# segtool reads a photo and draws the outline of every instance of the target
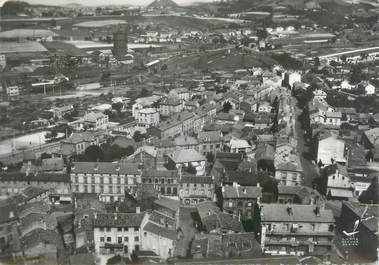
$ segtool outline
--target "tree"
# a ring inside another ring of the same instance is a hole
[[[356,84],[360,82],[365,79],[366,79],[366,75],[363,73],[362,69],[362,65],[354,65],[352,68],[350,77],[350,81],[352,84]]]
[[[344,53],[341,57],[342,62],[346,63],[347,58],[345,54]]]
[[[149,96],[149,92],[146,88],[142,88],[140,93],[139,97],[145,97]]]
[[[134,147],[130,145],[124,149],[124,154],[127,156],[129,156],[133,154],[134,152]]]
[[[191,165],[193,164],[189,164],[187,167],[183,168],[183,170],[191,174],[196,175],[197,173],[197,171],[195,167],[193,166]]]
[[[116,110],[119,114],[120,113],[122,108],[123,108],[123,103],[119,102],[115,103],[112,104],[112,109]]]
[[[370,185],[367,190],[362,192],[363,193],[359,196],[359,200],[361,203],[372,204],[378,204],[379,202],[379,195],[378,189],[379,191],[378,182],[378,178],[376,177],[374,177]]]
[[[134,141],[137,142],[141,142],[144,138],[144,137],[141,133],[140,131],[135,131],[134,135],[133,136]]]
[[[223,105],[223,112],[225,113],[229,113],[229,112],[232,108],[232,106],[230,102],[228,101],[226,101]]]
[[[213,162],[215,158],[214,154],[212,152],[208,152],[210,153],[207,153],[206,158],[209,163],[213,163]]]
[[[94,145],[92,145],[85,149],[84,156],[87,161],[94,162],[99,161],[103,161],[104,157],[104,153],[102,149],[98,146]]]

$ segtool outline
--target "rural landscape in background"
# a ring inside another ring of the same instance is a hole
[[[165,0],[59,1],[39,0],[13,1],[0,2],[0,264],[92,265],[161,264],[378,264],[379,92],[379,2],[375,0],[219,0],[215,1]]]

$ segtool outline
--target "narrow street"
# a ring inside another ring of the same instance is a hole
[[[315,178],[319,177],[319,173],[316,165],[313,164],[312,161],[308,160],[304,155],[305,154],[309,151],[309,147],[306,144],[304,138],[304,131],[301,127],[301,125],[299,121],[298,120],[299,115],[301,114],[302,110],[298,108],[297,103],[295,106],[296,119],[295,126],[295,133],[294,133],[297,140],[297,148],[299,153],[302,166],[304,174],[304,185],[307,186],[312,187],[312,182]],[[294,98],[295,102],[297,102],[296,98]]]
[[[194,223],[191,214],[193,212],[197,210],[194,208],[181,207],[180,209],[179,218],[179,225],[178,227],[182,229],[183,235],[183,236],[177,243],[175,252],[175,256],[186,257],[188,251],[190,247],[191,242],[195,235],[196,229],[194,226]]]

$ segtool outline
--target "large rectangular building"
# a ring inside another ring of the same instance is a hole
[[[261,224],[262,228],[261,235],[261,246],[265,253],[275,255],[296,255],[300,256],[307,255],[327,255],[332,251],[335,225],[334,217],[331,210],[327,210],[315,205],[302,205],[266,204],[262,204],[261,213]]]
[[[101,199],[108,202],[120,200],[124,200],[125,192],[126,191],[133,193],[138,185],[142,183],[141,178],[141,172],[138,168],[138,164],[134,163],[122,163],[100,162],[74,162],[70,174],[73,192],[80,193],[94,193],[99,194]]]

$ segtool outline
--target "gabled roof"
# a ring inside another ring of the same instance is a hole
[[[261,214],[261,218],[262,222],[298,222],[327,223],[334,223],[335,221],[332,211],[327,209],[319,209],[319,217],[316,213],[316,205],[303,205],[293,204],[289,205],[281,204],[262,204]]]
[[[94,219],[94,226],[97,227],[140,227],[141,224],[144,217],[145,213],[99,213]]]
[[[198,137],[199,142],[201,143],[214,142],[218,142],[222,141],[222,136],[221,131],[217,130],[215,131],[213,131],[199,132]]]
[[[262,189],[261,187],[247,186],[224,186],[222,190],[223,199],[224,198],[257,198],[262,196]]]
[[[199,203],[196,207],[200,217],[203,225],[206,229],[209,232],[215,229],[218,229],[230,231],[239,232],[243,231],[243,228],[241,222],[239,222],[238,218],[226,213],[223,213],[213,202],[205,201],[206,202]]]
[[[143,230],[160,236],[166,238],[173,240],[176,240],[177,238],[177,232],[174,230],[168,229],[151,222],[148,222],[143,228]]]
[[[172,160],[176,163],[199,162],[197,161],[206,161],[206,158],[194,149],[186,149],[182,150],[176,150],[171,156]]]
[[[137,175],[141,173],[138,169],[138,164],[136,163],[123,163],[101,162],[74,162],[71,171],[71,173],[76,173],[99,174],[114,174],[119,175],[117,174]]]
[[[173,211],[178,211],[180,206],[180,202],[177,200],[172,199],[168,198],[161,198],[159,199],[154,201],[154,205],[155,204],[162,207],[169,209]]]

